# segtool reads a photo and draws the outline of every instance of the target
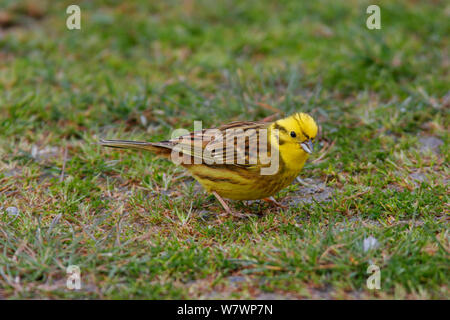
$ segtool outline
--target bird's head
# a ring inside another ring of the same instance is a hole
[[[272,128],[278,130],[279,144],[280,149],[285,149],[286,151],[297,152],[301,150],[307,154],[311,154],[313,150],[313,144],[317,134],[318,128],[313,118],[309,115],[305,113],[296,113],[283,119],[278,120],[272,124]]]

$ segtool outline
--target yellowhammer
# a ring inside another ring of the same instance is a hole
[[[215,195],[228,213],[233,214],[223,198],[238,200],[245,200],[268,199],[281,189],[291,184],[294,179],[298,176],[313,148],[313,143],[318,131],[317,125],[312,117],[304,113],[297,113],[288,117],[272,122],[261,121],[255,122],[248,121],[240,122],[234,122],[216,128],[197,131],[166,141],[156,142],[143,142],[119,140],[100,140],[101,145],[109,147],[140,149],[151,151],[185,167],[198,182],[209,192]]]

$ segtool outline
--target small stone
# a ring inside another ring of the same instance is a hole
[[[368,236],[370,237],[364,239],[363,244],[363,251],[366,252],[372,249],[376,249],[379,245],[379,243],[377,239],[371,236]]]
[[[427,181],[427,176],[426,178],[425,174],[418,172],[414,172],[410,174],[409,173],[409,177],[414,180],[420,182]]]
[[[146,117],[143,115],[141,115],[140,118],[141,123],[143,126],[147,126],[148,122]]]
[[[6,209],[6,213],[7,213],[9,217],[15,217],[19,215],[19,212],[17,208],[15,207],[9,207]]]
[[[416,188],[419,187],[422,182],[428,182],[428,180],[424,173],[418,172],[414,172],[410,174],[409,173],[409,178],[411,179],[414,184]]]
[[[229,276],[228,279],[230,283],[241,283],[246,281],[246,278],[242,276]]]
[[[33,145],[31,149],[31,157],[35,159],[37,159],[38,155],[38,149],[36,145]]]
[[[439,153],[439,148],[443,143],[444,142],[440,139],[435,137],[430,136],[432,137],[423,137],[419,139],[420,147],[420,151],[425,153],[429,151],[431,151],[436,154]]]

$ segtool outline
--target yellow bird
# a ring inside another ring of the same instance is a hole
[[[318,131],[316,123],[310,115],[303,113],[296,113],[290,116],[273,122],[261,121],[246,121],[234,122],[215,128],[192,132],[167,141],[155,142],[144,142],[120,140],[100,140],[100,144],[107,147],[139,149],[151,151],[157,154],[185,167],[190,173],[207,191],[215,196],[229,214],[233,214],[223,198],[235,200],[250,200],[263,199],[277,203],[272,197],[276,193],[290,184],[298,176],[308,157],[313,152],[313,144]]]

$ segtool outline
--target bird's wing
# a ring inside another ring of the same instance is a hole
[[[242,166],[253,165],[257,164],[258,159],[257,154],[260,137],[260,135],[266,133],[260,129],[266,129],[270,124],[263,121],[257,122],[241,121],[239,122],[234,122],[215,128],[198,131],[193,132],[168,141],[161,142],[171,149],[184,155],[192,157],[206,164],[230,164]]]

